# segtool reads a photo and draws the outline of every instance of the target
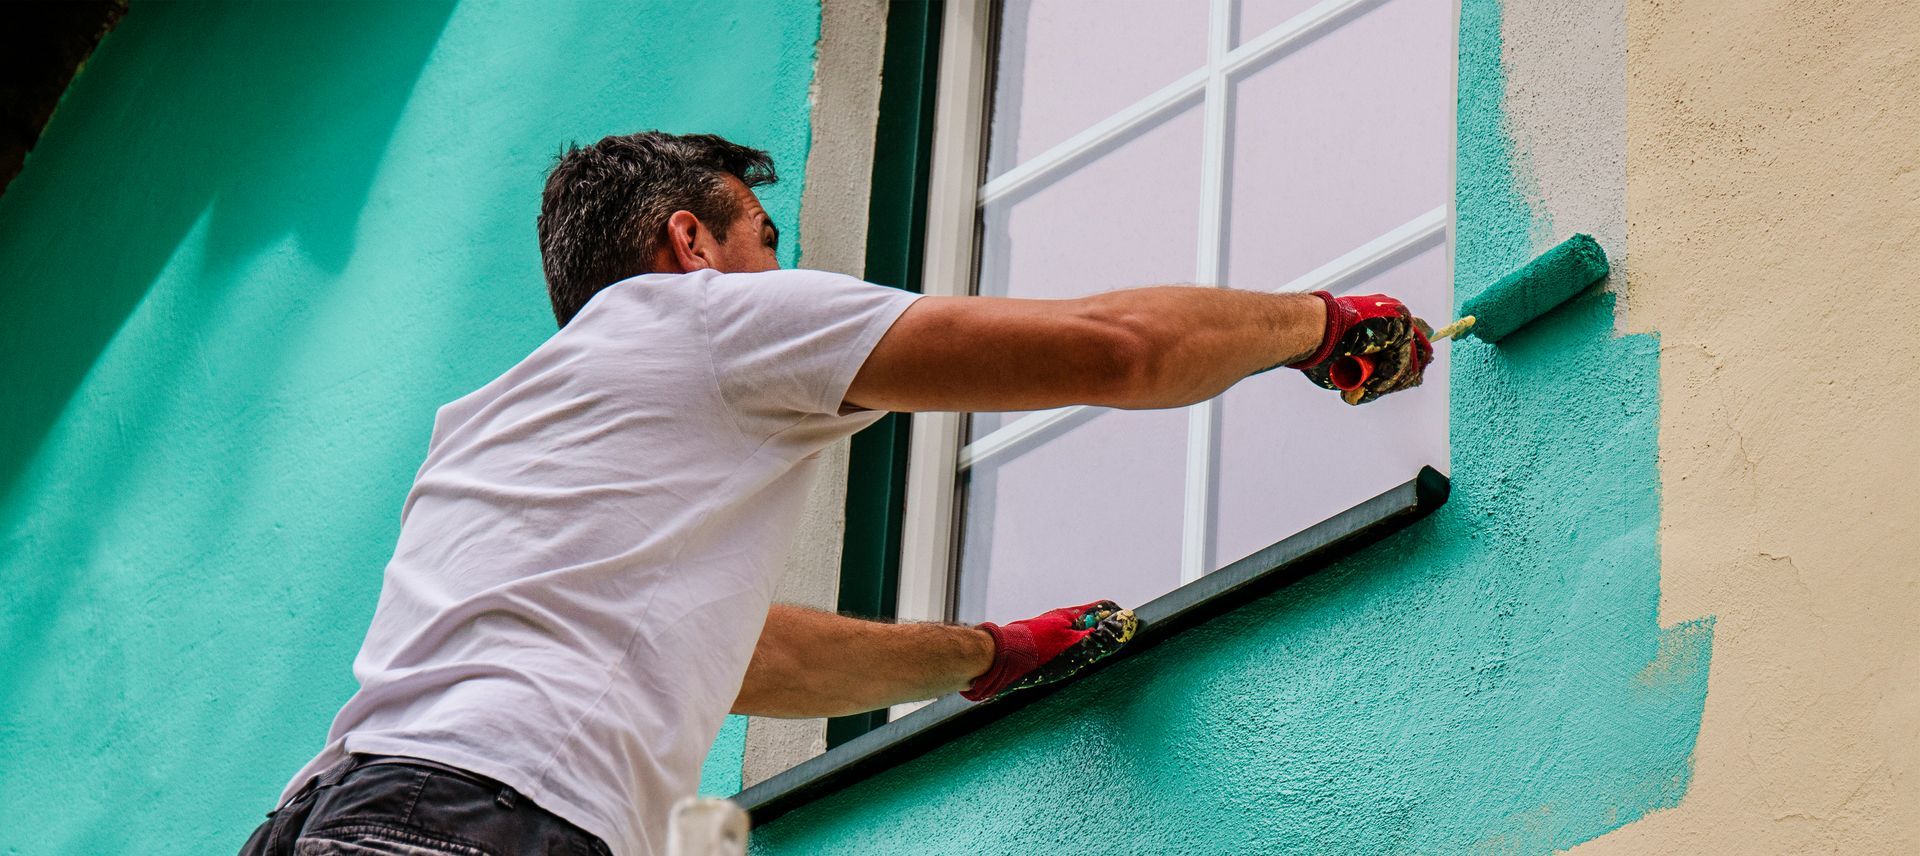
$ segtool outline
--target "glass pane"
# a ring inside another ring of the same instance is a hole
[[[1005,196],[983,207],[979,294],[1035,298],[1071,297],[1136,285],[1190,281],[1195,274],[1200,182],[1201,111],[1194,107],[1145,128],[1089,163],[1059,177]],[[972,433],[980,437],[1020,414],[980,414],[974,418]]]
[[[1239,0],[1235,3],[1234,46],[1244,44],[1257,38],[1261,35],[1284,24],[1295,16],[1318,4],[1319,0]]]
[[[1108,411],[1083,425],[1024,452],[981,464],[962,474],[966,487],[957,618],[968,622],[1017,620],[1054,608],[1106,598],[1134,607],[1179,585],[1186,422],[1185,410],[1163,411]]]
[[[1229,163],[1227,281],[1241,288],[1275,288],[1448,201],[1451,194],[1453,12],[1450,0],[1395,0],[1370,10],[1232,83],[1231,150]]]
[[[1206,60],[1207,7],[1192,0],[1106,0],[1097,4],[1079,0],[1008,0],[1001,10],[988,174],[995,177],[1203,66]]]
[[[1446,470],[1448,401],[1445,382],[1449,345],[1440,342],[1423,387],[1383,398],[1360,407],[1350,407],[1293,371],[1273,371],[1242,382],[1224,395],[1220,420],[1215,539],[1215,566],[1227,565],[1406,481],[1424,464]],[[1388,293],[1403,296],[1419,311],[1443,312],[1450,292],[1445,241],[1436,241],[1427,249],[1357,285],[1349,293]]]

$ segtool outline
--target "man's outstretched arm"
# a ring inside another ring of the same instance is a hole
[[[1249,374],[1292,363],[1322,387],[1330,385],[1315,375],[1337,357],[1364,353],[1381,369],[1349,403],[1357,403],[1418,384],[1431,351],[1407,307],[1383,295],[1273,294],[1220,288],[1153,286],[1064,300],[981,297],[926,297],[911,305],[873,349],[846,394],[846,403],[867,409],[905,411],[995,411],[1040,409],[1079,404],[1138,409],[1177,407],[1212,398]]]
[[[1321,299],[1305,294],[1276,294],[1185,286],[1155,286],[1060,300],[977,297],[927,297],[912,305],[874,349],[846,395],[848,403],[869,409],[991,411],[1040,409],[1073,404],[1092,404],[1132,409],[1174,407],[1206,400],[1252,373],[1310,355],[1321,342],[1327,316]]]
[[[1106,601],[1051,610],[1036,617],[999,625],[988,622],[975,627],[921,623],[895,624],[861,620],[792,606],[776,605],[771,609],[732,712],[792,718],[846,715],[958,691],[974,702],[1071,677],[1080,669],[1116,651],[1131,639],[1138,625],[1131,612]]]
[[[800,718],[848,715],[963,690],[991,667],[995,657],[995,640],[988,632],[974,627],[927,623],[895,624],[863,620],[777,603],[771,609],[732,712],[771,717]]]

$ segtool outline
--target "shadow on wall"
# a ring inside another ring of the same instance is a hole
[[[0,296],[0,359],[8,368],[7,406],[0,411],[0,497],[11,495],[24,468],[81,380],[197,220],[207,218],[207,265],[244,258],[293,232],[311,261],[337,272],[347,259],[367,189],[407,97],[454,5],[450,1],[359,6],[351,16],[323,4],[152,4],[131,11],[130,23],[144,16],[190,19],[128,27],[110,37],[100,50],[141,52],[148,65],[94,63],[76,82],[95,103],[85,112],[57,113],[29,168],[0,201],[0,268],[11,282]],[[176,41],[165,53],[129,43],[165,29]],[[26,221],[56,211],[71,222]],[[73,145],[64,140],[113,141],[110,145]]]
[[[134,24],[111,36],[100,50],[140,52],[149,64],[99,63],[76,82],[95,101],[88,110],[58,114],[28,168],[0,202],[0,268],[13,283],[0,296],[0,364],[8,365],[7,407],[0,410],[0,506],[11,507],[22,476],[86,375],[196,225],[204,238],[198,260],[206,274],[186,280],[199,302],[217,303],[213,289],[245,281],[212,274],[251,258],[272,243],[296,237],[306,260],[336,274],[345,263],[370,183],[403,104],[452,8],[452,3],[384,4],[344,17],[328,7],[237,4],[157,4],[134,11]],[[50,620],[60,614],[61,581],[41,578],[12,590],[8,612],[25,618],[0,625],[0,651],[31,651]],[[100,466],[81,495],[109,497],[122,470]],[[164,29],[175,43],[165,52],[130,43]],[[14,706],[12,682],[0,682],[0,710]],[[142,15],[175,16],[189,20],[141,25]],[[123,425],[141,424],[140,413],[122,410]],[[365,14],[383,17],[378,26],[366,26]],[[42,553],[71,553],[41,544]],[[328,115],[325,125],[304,117]],[[48,221],[48,211],[70,222]]]
[[[354,687],[349,665],[364,634],[435,408],[493,378],[552,333],[533,228],[543,174],[562,144],[645,127],[713,131],[771,150],[788,178],[761,197],[782,228],[794,227],[809,136],[806,100],[820,11],[810,0],[685,4],[648,0],[613,15],[603,4],[138,4],[88,63],[0,208],[0,356],[8,366],[0,399],[0,823],[0,853],[199,853],[235,850],[292,773],[319,747],[329,720]]]
[[[274,384],[292,355],[271,322],[310,309],[263,269],[300,270],[320,282],[341,272],[351,256],[361,212],[399,116],[453,9],[451,2],[360,5],[350,16],[324,4],[140,4],[103,44],[66,97],[38,148],[0,202],[0,364],[7,366],[0,425],[0,567],[8,593],[0,608],[0,756],[0,817],[41,816],[40,842],[68,852],[113,853],[160,846],[161,829],[129,827],[120,801],[157,795],[162,785],[232,793],[195,759],[152,744],[155,734],[253,735],[274,729],[272,714],[221,694],[218,667],[195,657],[276,640],[245,639],[233,591],[251,585],[237,552],[279,550],[280,527],[241,539],[227,529],[256,510],[236,503],[277,501],[276,516],[314,504],[272,442],[241,433],[281,402],[259,400],[227,413],[214,413],[202,388],[237,393]],[[280,605],[282,624],[296,617],[283,577],[257,599]],[[208,340],[243,329],[247,347],[214,347]],[[158,442],[141,434],[168,422],[189,427]],[[167,622],[190,624],[200,632],[185,644]],[[125,336],[137,341],[111,362],[101,358]],[[141,746],[135,768],[111,758]],[[172,817],[159,824],[194,827],[205,819]],[[92,648],[76,649],[54,639],[92,638]],[[261,484],[276,469],[286,485]],[[0,833],[0,851],[21,843]],[[198,852],[206,838],[178,843]]]

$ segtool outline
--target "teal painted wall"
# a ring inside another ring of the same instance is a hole
[[[795,812],[756,832],[755,854],[1095,852],[1142,853],[1542,853],[1568,847],[1679,801],[1687,786],[1705,696],[1711,622],[1659,627],[1658,341],[1649,335],[1614,337],[1611,297],[1591,293],[1492,347],[1469,339],[1452,352],[1452,499],[1432,517],[1324,573],[1106,670],[971,736]],[[1462,17],[1456,297],[1463,298],[1528,259],[1552,229],[1521,197],[1502,111],[1500,8],[1494,0],[1465,0]]]
[[[334,710],[354,689],[349,666],[372,611],[404,494],[424,451],[435,407],[494,377],[552,332],[532,229],[544,170],[563,143],[645,128],[712,131],[772,150],[786,179],[762,195],[782,229],[794,234],[809,133],[807,95],[820,16],[816,0],[655,3],[138,4],[78,77],[0,209],[0,586],[0,854],[233,852],[294,772],[320,745]],[[743,729],[733,726],[718,749],[710,791],[737,788]]]

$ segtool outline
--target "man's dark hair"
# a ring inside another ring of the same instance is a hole
[[[724,181],[730,174],[750,188],[774,182],[777,177],[769,154],[710,134],[678,135],[649,131],[629,135],[608,136],[588,147],[571,146],[561,154],[546,181],[537,227],[545,275],[556,320],[563,327],[598,291],[615,282],[648,272],[653,255],[664,242],[667,219],[678,210],[690,211],[719,240],[725,241],[727,228],[741,213],[738,201]]]

